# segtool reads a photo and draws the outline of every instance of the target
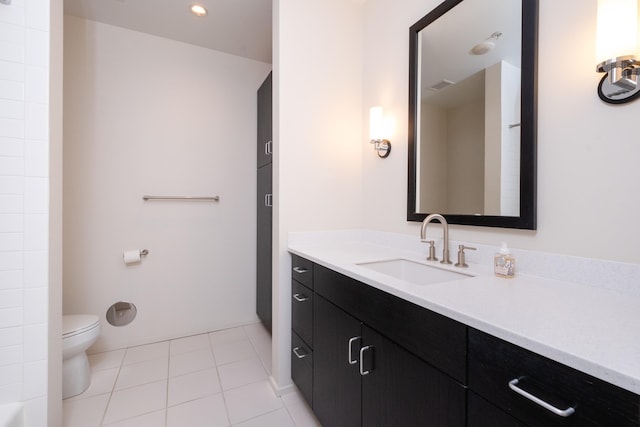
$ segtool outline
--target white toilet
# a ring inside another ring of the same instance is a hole
[[[63,386],[63,399],[77,395],[83,392],[89,387],[91,378],[89,362],[85,351],[98,339],[100,332],[99,316],[93,315],[63,315],[63,322],[62,332],[63,366],[62,376]]]

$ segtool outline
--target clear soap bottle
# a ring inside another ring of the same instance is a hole
[[[494,261],[494,272],[496,276],[500,277],[509,278],[513,278],[515,275],[515,258],[510,252],[507,246],[506,242],[502,242],[499,252],[495,254]]]

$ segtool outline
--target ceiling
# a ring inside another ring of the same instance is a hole
[[[190,12],[190,6],[196,2],[191,0],[64,0],[64,13],[70,15],[192,44],[219,51],[267,63],[272,63],[272,0],[196,0],[208,9],[207,17],[197,17]]]

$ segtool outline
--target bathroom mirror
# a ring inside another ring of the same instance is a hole
[[[536,84],[538,0],[446,0],[410,27],[409,124],[408,221],[421,221],[430,213],[442,213],[449,223],[507,228],[536,229]]]

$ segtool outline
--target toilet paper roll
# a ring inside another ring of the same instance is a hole
[[[141,258],[140,250],[132,250],[128,251],[123,252],[123,260],[125,264],[129,264],[138,263],[140,262]]]

